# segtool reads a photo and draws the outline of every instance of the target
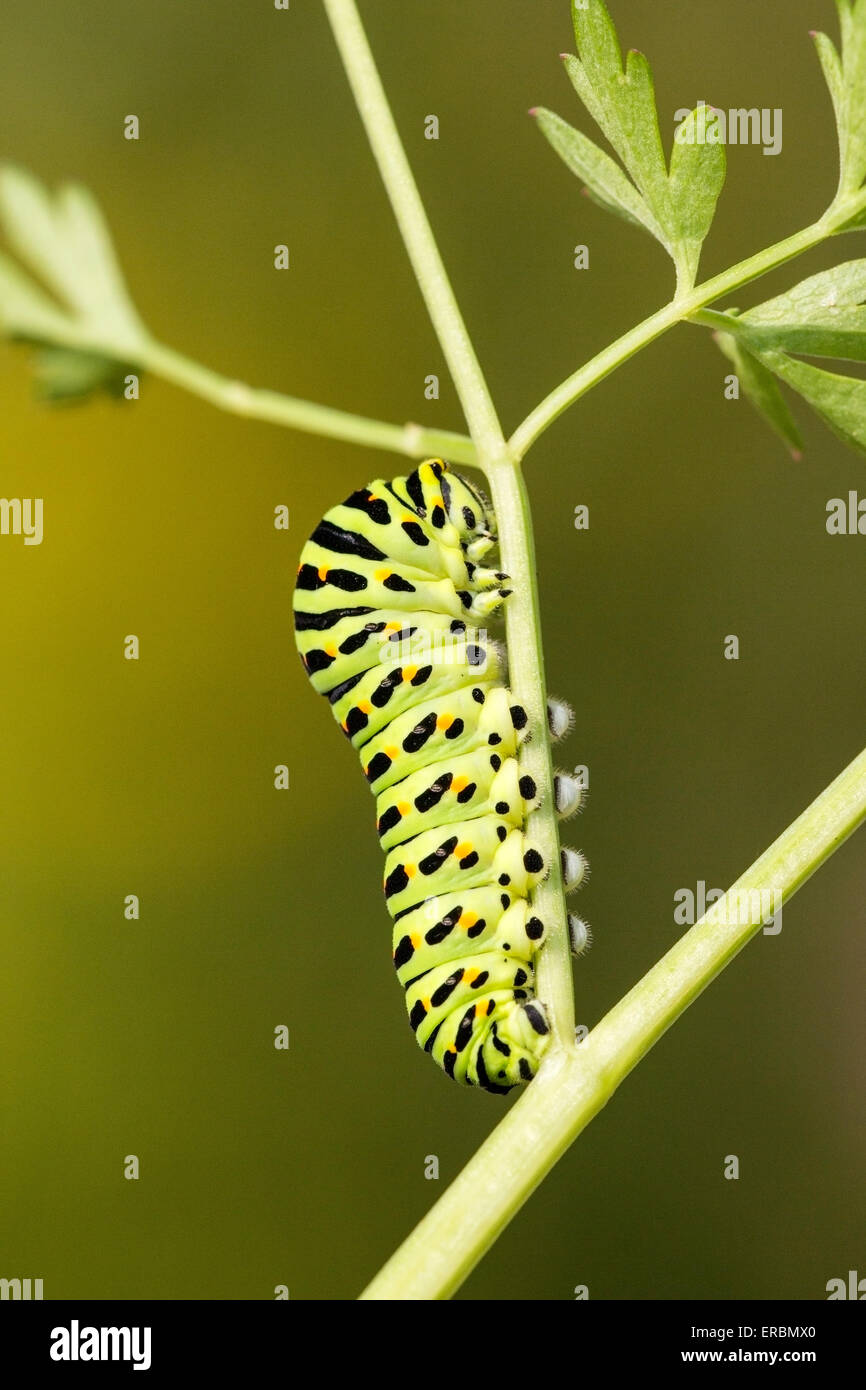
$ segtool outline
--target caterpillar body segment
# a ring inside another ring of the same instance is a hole
[[[443,945],[447,947],[447,958],[454,963],[483,951],[495,951],[531,964],[544,937],[544,926],[532,910],[530,902],[489,885],[429,898],[395,918],[393,934],[393,954],[398,976],[404,988],[444,959]]]
[[[416,712],[409,711],[399,716],[386,728],[363,745],[361,765],[375,795],[393,785],[415,770],[446,762],[456,755],[484,750],[495,770],[503,759],[517,752],[519,731],[514,727],[511,697],[507,689],[480,682],[436,699],[419,702]]]
[[[454,757],[445,771],[436,766],[417,770],[377,797],[377,828],[382,848],[386,851],[419,833],[429,825],[429,812],[437,807],[437,824],[446,826],[455,821],[493,814],[501,817],[511,826],[520,827],[538,800],[534,782],[521,774],[517,757],[499,760],[495,769],[485,749]]]

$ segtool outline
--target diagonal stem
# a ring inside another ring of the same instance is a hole
[[[608,1101],[619,1085],[662,1035],[760,929],[770,903],[776,912],[866,818],[866,753],[865,749],[713,906],[598,1024],[572,1056],[559,1050],[545,1061],[536,1079],[423,1220],[362,1294],[363,1299],[442,1299],[452,1295],[567,1148]]]
[[[167,346],[148,338],[135,357],[138,366],[230,413],[418,459],[442,454],[464,465],[479,466],[474,444],[466,435],[423,427],[413,423],[398,425],[374,420],[233,380],[193,361]]]
[[[835,235],[855,216],[866,208],[866,192],[860,192],[837,200],[818,221],[726,270],[676,298],[603,350],[557,386],[525,419],[510,438],[509,447],[513,456],[520,461],[532,445],[566,409],[638,352],[680,322],[697,316],[709,304],[736,291]]]

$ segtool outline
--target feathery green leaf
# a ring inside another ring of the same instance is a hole
[[[42,346],[36,359],[37,391],[52,400],[77,398],[101,387],[115,392],[122,376],[144,347],[148,336],[129,296],[101,211],[85,188],[69,184],[52,195],[32,175],[19,168],[7,166],[0,170],[0,228],[18,261],[0,253],[0,330],[10,338]]]
[[[771,371],[732,334],[716,333],[715,337],[719,347],[733,364],[742,390],[757,412],[783,440],[794,458],[799,460],[802,450],[802,440],[794,418]]]
[[[813,35],[818,55],[831,96],[836,119],[840,156],[839,197],[844,198],[857,193],[862,187],[866,178],[866,0],[836,0],[841,36],[841,54],[827,34],[817,33]],[[864,224],[866,213],[858,213],[845,230]]]
[[[565,55],[565,67],[573,86],[621,162],[626,173],[593,142],[546,109],[536,112],[541,130],[571,170],[584,181],[592,198],[606,208],[646,229],[664,246],[676,264],[679,289],[694,285],[702,244],[710,228],[725,176],[725,153],[715,117],[703,107],[693,112],[677,133],[669,170],[660,132],[651,68],[644,55],[634,50],[627,54],[624,67],[617,32],[603,0],[572,0],[572,15],[579,56]]]
[[[866,362],[866,259],[848,262],[808,278],[792,289],[742,314],[738,320],[746,340],[755,350],[777,349],[808,355]]]
[[[587,185],[587,190],[599,204],[627,221],[648,231],[659,240],[661,230],[642,196],[614,160],[587,137],[546,108],[537,108],[532,113],[549,142],[566,164]]]
[[[843,442],[861,453],[866,453],[866,381],[836,374],[789,357],[783,353],[774,351],[763,354],[762,360],[779,377],[804,398],[816,413]]]

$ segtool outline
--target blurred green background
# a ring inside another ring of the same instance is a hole
[[[511,1103],[457,1088],[413,1045],[392,971],[371,800],[355,763],[296,661],[289,615],[299,547],[326,507],[400,460],[232,418],[146,377],[140,401],[49,410],[33,401],[25,351],[2,348],[3,496],[44,497],[45,543],[0,538],[3,670],[3,1163],[0,1276],[43,1277],[46,1297],[269,1298],[281,1283],[298,1299],[354,1297]],[[575,703],[578,724],[559,761],[590,765],[589,807],[565,838],[586,850],[594,873],[576,903],[595,928],[595,947],[576,970],[579,1020],[594,1023],[677,937],[673,896],[679,887],[726,886],[863,746],[863,539],[825,534],[826,500],[866,486],[863,465],[801,410],[808,450],[795,465],[745,404],[723,399],[725,364],[706,333],[683,327],[635,360],[549,430],[527,464],[535,510],[550,687]],[[461,428],[460,411],[395,230],[320,5],[149,0],[7,0],[0,153],[51,182],[78,177],[103,203],[140,313],[161,339],[230,375],[374,416]],[[759,937],[641,1065],[464,1286],[465,1299],[569,1299],[585,1283],[592,1298],[824,1298],[827,1279],[866,1268],[864,1061],[864,841],[855,839],[795,898],[778,937]],[[577,364],[668,298],[673,272],[654,243],[590,205],[525,115],[541,103],[590,130],[556,55],[574,46],[566,0],[441,0],[423,6],[366,0],[363,15],[465,315],[508,429]],[[836,27],[830,0],[613,2],[623,42],[650,54],[668,141],[675,109],[697,103],[784,108],[783,154],[738,147],[702,271],[716,271],[814,219],[836,187],[833,118],[807,30]],[[740,308],[863,249],[849,236],[741,295]],[[272,529],[273,507],[291,506],[290,534]],[[273,270],[273,246],[290,244],[291,271]],[[575,243],[590,245],[590,271],[571,268]],[[140,636],[140,662],[121,659],[125,634]],[[741,660],[721,659],[725,634],[739,634]],[[123,920],[127,893],[141,895],[141,921]],[[290,791],[273,790],[273,766],[289,764]],[[121,138],[127,113],[141,119],[139,143]],[[425,375],[441,377],[441,401],[424,400]],[[290,1051],[274,1051],[273,1027],[290,1026]],[[576,504],[590,506],[590,531],[573,530]],[[440,141],[422,138],[426,114],[439,115]],[[727,1154],[740,1156],[740,1181],[722,1177]],[[424,1180],[427,1154],[439,1156],[441,1181]],[[140,1156],[140,1181],[122,1177],[129,1153]]]

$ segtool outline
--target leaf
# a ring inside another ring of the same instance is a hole
[[[658,239],[662,233],[643,198],[615,161],[588,138],[552,112],[544,108],[535,108],[532,113],[536,118],[540,129],[571,171],[584,181],[590,194],[604,207],[627,221],[648,231]]]
[[[114,359],[73,349],[52,346],[41,349],[36,355],[36,389],[40,398],[54,402],[79,400],[101,389],[118,398],[123,395],[127,368]]]
[[[866,178],[866,0],[836,0],[841,34],[841,55],[827,34],[815,33],[813,37],[834,107],[840,148],[840,196],[852,195],[860,190]],[[859,226],[866,214],[857,214]]]
[[[49,399],[75,399],[98,388],[116,389],[117,377],[143,354],[149,337],[129,296],[104,219],[92,196],[81,186],[68,185],[51,195],[32,175],[21,169],[7,166],[0,170],[0,227],[21,264],[0,253],[0,328],[8,337],[42,345],[45,350],[37,358],[37,387]]]
[[[842,164],[842,185],[850,191],[858,190],[866,177],[866,0],[837,0],[842,38],[842,67],[845,89],[844,146]]]
[[[866,455],[866,381],[836,374],[788,357],[781,352],[768,352],[762,358],[772,371],[802,396],[835,434],[845,443]]]
[[[633,49],[627,54],[624,66],[616,29],[603,0],[572,0],[572,15],[579,56],[565,55],[565,69],[581,100],[619,158],[626,173],[593,142],[546,109],[538,112],[540,128],[568,166],[584,181],[591,196],[604,207],[651,232],[675,261],[680,289],[694,285],[701,247],[709,230],[725,175],[725,153],[721,142],[712,138],[714,116],[707,122],[705,107],[693,112],[685,124],[685,143],[675,145],[669,170],[662,142],[651,69],[645,56]]]
[[[846,104],[845,83],[840,55],[831,39],[823,32],[813,32],[812,36],[832,100],[837,126],[837,131],[840,137],[845,126]],[[840,139],[840,163],[844,156],[844,148]]]
[[[807,355],[866,361],[866,260],[854,260],[808,278],[792,289],[742,314],[738,321],[743,326],[745,339],[757,350],[778,349]]]
[[[726,178],[726,157],[717,114],[709,107],[700,107],[690,113],[678,128],[674,141],[669,178],[672,217],[671,232],[686,267],[690,284],[694,283],[702,245],[712,225],[718,200]]]
[[[716,333],[715,338],[719,347],[734,365],[743,392],[756,410],[787,445],[793,458],[799,462],[802,452],[802,440],[796,423],[771,371],[736,338],[732,334]]]
[[[788,291],[747,312],[747,317],[754,322],[775,322],[782,318],[800,317],[835,306],[862,305],[866,300],[866,258],[844,263],[809,277]]]
[[[866,362],[866,259],[850,261],[807,278],[788,291],[734,318],[733,334],[717,334],[719,344],[729,357],[757,370],[766,418],[773,412],[775,429],[780,427],[779,405],[788,414],[774,376],[800,394],[838,437],[856,450],[866,453],[866,381],[818,368],[789,355],[794,352]]]
[[[69,319],[42,290],[7,257],[0,255],[0,327],[5,335],[14,338],[44,339],[62,341],[69,328]]]
[[[667,189],[667,170],[659,129],[651,70],[645,56],[633,50],[628,54],[624,71],[616,29],[602,0],[590,0],[585,9],[573,0],[573,23],[580,57],[566,57],[566,70],[576,90],[625,166],[637,187],[651,205],[657,208],[665,202]]]

